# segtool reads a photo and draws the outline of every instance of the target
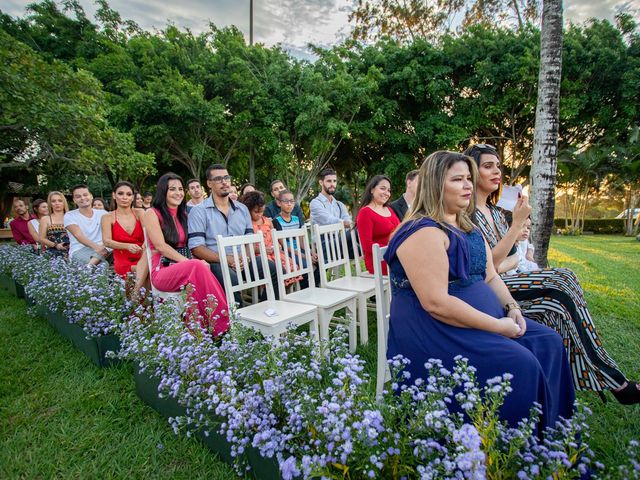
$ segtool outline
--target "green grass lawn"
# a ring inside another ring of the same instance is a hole
[[[175,435],[162,418],[138,399],[134,390],[131,365],[127,364],[100,370],[55,332],[45,321],[27,314],[25,304],[0,289],[0,474],[0,478],[187,478],[228,479],[234,477],[231,468],[220,462],[198,441]],[[550,258],[552,265],[572,268],[581,280],[593,315],[605,346],[624,372],[632,379],[640,380],[640,242],[619,236],[584,236],[580,237],[553,237]],[[593,393],[585,392],[578,395],[594,411],[589,421],[592,430],[590,443],[600,461],[612,467],[624,459],[625,448],[631,438],[640,438],[640,406],[622,407],[611,398],[606,405]],[[375,325],[370,328],[370,345],[359,350],[375,373]]]

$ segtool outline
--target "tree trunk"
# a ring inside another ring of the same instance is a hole
[[[563,11],[562,0],[544,0],[542,19],[540,63],[532,167],[530,176],[532,212],[531,216],[535,251],[535,260],[541,266],[546,266],[548,249],[553,226],[555,203],[555,193],[559,116],[559,100],[561,76],[563,31]]]

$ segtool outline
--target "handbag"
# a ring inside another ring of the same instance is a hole
[[[181,247],[174,247],[174,250],[183,256],[189,259],[193,259],[192,258],[191,250],[186,246]],[[160,265],[166,267],[176,262],[176,261],[164,256],[161,256],[160,261]]]

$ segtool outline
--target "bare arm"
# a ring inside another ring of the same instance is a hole
[[[514,336],[517,337],[523,336],[526,331],[526,324],[517,303],[510,293],[508,289],[494,267],[494,263],[491,258],[491,251],[489,246],[485,239],[485,246],[487,258],[486,269],[486,274],[485,281],[490,287],[496,295],[501,305],[505,306],[510,305],[509,310],[506,315],[513,320],[519,327],[519,332]]]
[[[422,306],[426,310],[435,318],[449,325],[465,328],[475,328],[511,337],[516,333],[513,323],[502,319],[497,319],[478,310],[458,298],[448,294],[448,275],[449,267],[447,251],[449,241],[445,233],[436,228],[422,228],[402,243],[397,252],[399,258]]]
[[[495,268],[499,271],[507,271],[500,268],[502,263],[504,262],[512,248],[518,240],[522,232],[523,227],[531,211],[527,196],[523,195],[518,199],[513,211],[512,223],[505,235],[492,250],[493,259]]]
[[[101,232],[104,246],[109,248],[121,250],[127,250],[132,253],[138,253],[142,251],[141,247],[132,243],[118,242],[113,240],[112,235],[112,231],[114,223],[114,217],[112,213],[108,213],[101,218]]]
[[[145,212],[143,224],[146,230],[148,238],[153,245],[156,251],[158,251],[161,255],[170,259],[178,263],[189,260],[188,259],[176,251],[176,250],[166,243],[162,232],[159,220],[153,209],[150,209]]]
[[[28,230],[31,236],[36,243],[38,243],[40,242],[40,238],[38,233],[36,232],[35,228],[31,222],[28,222]]]
[[[66,229],[82,244],[92,249],[98,253],[103,256],[107,254],[106,250],[103,246],[96,243],[87,238],[82,232],[80,228],[77,224],[67,225]]]
[[[498,273],[504,273],[514,269],[518,266],[519,260],[519,255],[516,253],[505,258],[505,260],[496,268]]]

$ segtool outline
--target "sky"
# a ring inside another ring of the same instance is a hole
[[[312,43],[322,46],[329,46],[339,42],[348,36],[350,31],[348,16],[356,0],[254,0],[254,41],[271,46],[279,43],[294,55],[304,57],[307,44]],[[109,0],[110,6],[121,14],[122,18],[133,20],[146,30],[161,29],[170,22],[179,27],[187,27],[196,33],[206,30],[210,21],[219,27],[234,24],[249,38],[249,0],[142,0]],[[564,0],[565,22],[581,23],[591,18],[612,20],[619,9],[625,8],[640,11],[640,0]],[[12,16],[22,16],[26,5],[35,0],[0,0],[0,10]],[[92,0],[79,1],[89,16],[96,10]]]

